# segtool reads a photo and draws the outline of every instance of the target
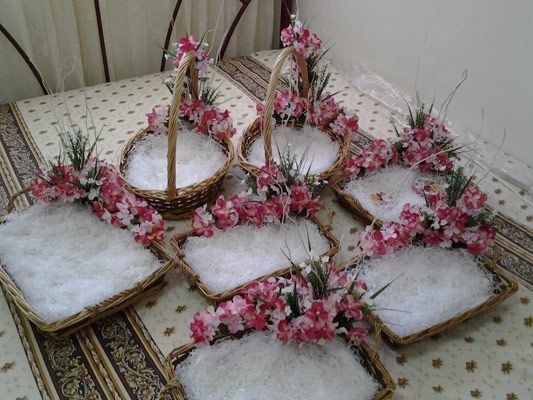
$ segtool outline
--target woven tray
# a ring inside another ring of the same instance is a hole
[[[382,400],[389,399],[392,395],[395,389],[395,385],[390,375],[379,359],[366,343],[362,343],[359,347],[351,347],[354,353],[360,356],[362,365],[368,372],[372,376],[379,382],[381,387],[379,391],[374,395],[373,400]],[[187,400],[180,383],[176,378],[174,371],[177,365],[184,361],[196,347],[196,344],[192,343],[177,348],[172,351],[166,359],[165,369],[170,383],[163,391],[170,392],[176,400]],[[215,341],[231,338],[236,341],[244,335],[242,333],[237,335],[230,335],[216,338]],[[354,392],[354,400],[358,394]]]
[[[183,271],[192,284],[198,287],[201,292],[208,298],[217,302],[233,297],[244,288],[257,280],[261,280],[266,278],[285,275],[290,271],[290,267],[288,266],[266,275],[257,278],[253,281],[242,284],[233,289],[217,293],[213,291],[204,283],[191,265],[187,261],[184,253],[182,252],[181,247],[190,236],[195,236],[192,230],[177,235],[171,238],[171,244],[175,250],[177,255],[177,264]],[[330,245],[330,249],[323,255],[331,257],[339,251],[340,246],[339,241],[335,238],[331,232],[331,221],[326,225],[322,224],[318,219],[315,218],[311,221],[316,224],[319,228],[320,233],[327,239]]]
[[[272,162],[272,117],[277,84],[278,84],[284,62],[291,56],[295,56],[298,65],[298,69],[303,81],[303,97],[307,97],[309,84],[307,74],[307,67],[305,59],[297,54],[293,46],[284,49],[279,55],[273,68],[268,87],[264,113],[262,120],[258,118],[247,128],[240,139],[237,152],[239,165],[247,172],[255,177],[259,174],[260,166],[252,165],[248,160],[248,156],[252,145],[258,138],[262,136],[264,142],[265,160]],[[350,139],[349,135],[342,135],[334,132],[329,129],[323,129],[324,133],[329,135],[331,139],[339,144],[339,154],[335,163],[326,171],[314,176],[320,180],[326,180],[341,171],[349,152],[350,144]],[[301,124],[292,124],[295,130],[301,128]]]
[[[518,291],[518,283],[513,279],[497,265],[495,261],[483,256],[479,256],[479,264],[489,271],[492,275],[494,287],[494,293],[487,301],[469,310],[450,319],[415,333],[402,337],[393,332],[385,323],[381,321],[377,313],[373,312],[369,313],[367,319],[370,323],[374,324],[379,321],[381,325],[381,331],[386,340],[393,346],[399,346],[408,345],[417,342],[445,331],[483,312],[490,310],[510,297]],[[353,260],[349,268],[354,268],[361,259]]]
[[[212,202],[220,192],[222,183],[232,164],[234,157],[234,149],[231,140],[227,138],[223,140],[212,137],[212,139],[217,141],[227,157],[225,164],[212,176],[204,181],[180,188],[176,188],[176,168],[175,164],[176,154],[176,137],[178,133],[179,107],[186,73],[189,69],[193,90],[191,91],[194,98],[198,92],[197,85],[197,75],[195,67],[195,60],[187,54],[181,59],[177,74],[169,117],[168,136],[167,171],[167,190],[153,190],[138,188],[124,180],[129,191],[142,198],[161,213],[165,219],[180,219],[186,217],[197,207],[203,204]],[[121,173],[124,177],[128,167],[128,161],[132,151],[140,140],[147,135],[153,133],[147,129],[143,129],[131,138],[126,144],[121,153],[119,167]]]
[[[0,282],[4,289],[5,294],[11,299],[21,314],[28,319],[41,331],[53,337],[63,338],[84,327],[110,315],[134,303],[159,291],[162,287],[164,275],[175,267],[174,257],[164,246],[156,242],[152,242],[149,248],[160,260],[165,262],[160,268],[133,287],[118,293],[96,305],[85,308],[84,310],[70,316],[51,323],[45,322],[32,308],[17,285],[1,264],[0,267]],[[12,208],[15,198],[28,191],[27,189],[14,195],[10,200],[8,209]]]
[[[338,200],[339,204],[349,211],[354,214],[360,218],[365,222],[370,223],[375,222],[374,225],[378,227],[382,226],[382,221],[378,219],[374,220],[375,216],[365,209],[356,198],[344,191],[344,186],[351,178],[343,179],[341,178],[332,183],[331,187]]]

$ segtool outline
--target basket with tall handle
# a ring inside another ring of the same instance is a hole
[[[272,132],[274,128],[272,122],[272,118],[277,87],[285,61],[293,55],[296,60],[297,66],[302,82],[301,96],[305,98],[309,97],[309,85],[307,69],[307,63],[304,57],[298,54],[292,45],[283,49],[277,58],[270,77],[265,104],[264,112],[262,118],[258,118],[253,124],[248,127],[239,141],[238,150],[238,158],[239,164],[245,171],[254,176],[258,175],[261,166],[252,164],[249,159],[250,153],[253,143],[262,136],[264,146],[265,162],[269,163],[273,162],[272,137]],[[328,169],[315,175],[316,179],[323,180],[328,179],[342,170],[343,165],[349,152],[349,146],[350,140],[349,135],[337,133],[327,127],[321,129],[325,134],[329,135],[331,140],[337,143],[339,148],[337,159]],[[289,125],[296,130],[302,129],[303,124],[300,122],[293,122]],[[276,121],[276,126],[282,125],[282,121]]]
[[[211,139],[216,141],[227,157],[225,163],[208,179],[180,188],[176,188],[176,151],[176,141],[180,123],[187,122],[179,118],[181,97],[187,71],[190,70],[190,91],[193,99],[198,99],[198,79],[195,64],[195,59],[186,53],[181,60],[177,72],[172,101],[169,113],[168,131],[167,168],[167,190],[155,190],[136,187],[125,179],[127,189],[139,197],[145,200],[162,214],[165,219],[178,219],[186,216],[197,207],[206,203],[213,201],[220,191],[224,179],[234,159],[234,151],[232,141],[228,138],[221,139],[210,135]],[[121,153],[120,162],[120,173],[125,177],[132,152],[142,139],[154,133],[147,128],[142,130],[129,140]]]

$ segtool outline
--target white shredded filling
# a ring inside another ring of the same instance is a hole
[[[176,156],[176,188],[184,187],[201,182],[213,176],[226,162],[227,157],[220,145],[210,137],[184,128],[177,133]],[[127,181],[134,186],[142,189],[163,190],[167,188],[167,158],[168,140],[166,134],[148,134],[138,141],[130,154],[128,165],[125,175]]]
[[[283,154],[290,149],[291,154],[295,156],[297,162],[300,163],[300,169],[305,174],[308,170],[312,174],[318,174],[326,171],[336,162],[340,151],[338,143],[332,140],[328,134],[315,127],[304,125],[303,129],[298,129],[287,126],[280,126],[275,128],[272,133],[272,155],[275,162],[279,162],[279,153]],[[264,145],[262,137],[258,137],[252,144],[248,157],[250,163],[257,166],[261,166],[265,164],[264,151]]]
[[[216,232],[211,238],[201,237],[189,237],[182,247],[186,260],[209,288],[216,293],[226,291],[283,268],[289,267],[290,263],[284,253],[296,264],[306,261],[309,257],[308,234],[311,245],[311,255],[320,256],[329,250],[329,244],[326,238],[321,235],[317,225],[309,221],[301,221],[276,224],[271,223],[260,227],[249,225],[239,225],[222,232]]]
[[[369,296],[373,293],[391,282],[394,282],[375,298],[376,312],[390,329],[401,337],[416,333],[461,314],[487,301],[493,294],[494,289],[491,275],[486,269],[479,266],[474,257],[465,250],[453,250],[430,247],[426,248],[415,246],[389,254],[384,257],[369,260],[363,263],[360,277],[369,285]]]
[[[366,370],[360,363],[360,357],[353,352],[344,340],[337,338],[321,346],[313,345],[287,345],[277,339],[271,334],[263,332],[255,332],[245,336],[238,340],[222,340],[209,347],[203,346],[195,349],[175,370],[177,378],[183,386],[187,400],[269,400],[273,399],[310,400],[370,400],[381,386]]]
[[[39,204],[19,213],[9,215],[6,223],[0,225],[0,260],[6,270],[21,290],[25,298],[34,310],[44,321],[51,323],[82,311],[85,307],[95,305],[122,291],[130,288],[147,277],[161,266],[160,261],[150,251],[134,241],[132,234],[128,231],[113,227],[94,216],[88,207],[81,205],[49,205]]]
[[[415,172],[404,167],[395,165],[367,174],[362,177],[351,180],[344,186],[344,191],[357,199],[363,208],[382,221],[393,221],[398,219],[403,207],[407,203],[414,205],[425,205],[425,199],[420,195],[413,191],[412,187],[415,180],[419,175]],[[376,200],[376,194],[383,195],[384,200],[383,202]]]

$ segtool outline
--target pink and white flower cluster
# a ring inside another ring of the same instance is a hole
[[[261,172],[255,179],[255,192],[250,191],[237,194],[227,198],[221,195],[211,207],[205,205],[196,209],[192,217],[192,227],[196,235],[200,236],[211,237],[216,230],[225,230],[240,224],[248,223],[259,226],[268,223],[279,223],[292,216],[299,216],[311,219],[322,207],[318,201],[319,197],[315,194],[312,186],[317,184],[311,184],[302,176],[290,178],[290,185],[287,178],[275,164],[262,166]]]
[[[444,125],[437,120],[437,118],[429,114],[424,114],[424,123],[422,127],[405,127],[396,146],[400,154],[400,158],[406,166],[411,166],[419,163],[418,168],[423,172],[431,172],[448,173],[453,171],[454,164],[449,152],[444,151],[445,145],[451,142],[450,133]]]
[[[303,27],[303,24],[297,20],[292,24],[285,28],[281,32],[281,41],[284,46],[293,46],[298,54],[306,58],[315,53],[321,48],[322,42],[319,37],[308,29]]]
[[[356,133],[358,128],[358,117],[354,114],[349,115],[334,99],[329,93],[325,93],[320,100],[316,100],[312,102],[290,90],[276,93],[274,101],[274,118],[279,121],[290,119],[302,121],[307,121],[310,125],[315,126],[322,130],[330,129],[334,132],[344,135],[350,135]],[[263,117],[264,109],[264,105],[260,103],[256,105],[257,114]]]
[[[353,343],[357,344],[364,340],[368,330],[361,323],[365,312],[371,308],[361,300],[361,295],[367,291],[367,285],[358,279],[354,270],[340,270],[326,259],[313,259],[310,264],[304,264],[289,278],[269,278],[252,284],[231,300],[221,303],[216,307],[210,306],[204,311],[195,314],[194,319],[190,326],[190,335],[195,342],[210,343],[217,334],[234,333],[247,330],[270,330],[276,333],[277,338],[285,343],[312,343],[320,345],[333,338],[338,334],[345,335]],[[313,284],[318,276],[327,278],[321,282],[324,286]]]
[[[221,110],[220,108],[207,104],[201,100],[197,99],[192,99],[184,97],[180,103],[179,109],[180,117],[189,121],[195,125],[197,132],[202,134],[209,135],[222,140],[231,138],[236,132],[236,128],[233,125],[233,121],[228,110]],[[157,106],[152,109],[152,112],[147,114],[148,122],[148,128],[155,133],[167,133],[168,127],[170,106],[166,105],[164,106]]]
[[[363,252],[370,256],[375,255],[383,255],[408,245],[414,241],[420,242],[428,246],[437,246],[446,248],[457,247],[466,247],[471,254],[483,254],[495,239],[495,231],[486,223],[487,215],[484,207],[488,195],[470,186],[464,192],[454,207],[447,204],[447,196],[444,190],[437,193],[433,192],[427,193],[428,205],[420,207],[405,204],[398,220],[386,223],[381,229],[376,230],[368,227],[359,245]]]
[[[399,160],[398,153],[395,147],[388,141],[381,139],[372,141],[369,147],[363,149],[363,153],[357,156],[352,156],[347,159],[344,169],[344,174],[346,177],[353,176],[362,176],[367,172],[372,172],[377,170],[390,164],[396,164]]]
[[[451,173],[454,167],[453,152],[445,150],[452,140],[449,132],[443,124],[439,123],[435,117],[425,113],[423,127],[405,127],[397,141],[379,139],[374,141],[363,150],[362,154],[351,156],[345,164],[344,173],[345,177],[356,176],[362,176],[367,172],[372,172],[378,169],[394,164],[401,164],[409,167],[418,163],[418,169],[423,172]]]
[[[40,200],[46,202],[59,201],[65,203],[71,203],[77,201],[90,205],[95,215],[99,218],[114,226],[130,230],[134,235],[135,240],[144,245],[149,245],[151,241],[162,241],[164,236],[164,222],[160,214],[145,202],[127,191],[119,172],[115,167],[93,157],[88,159],[85,165],[81,171],[76,170],[73,166],[63,164],[55,166],[49,171],[38,174],[32,181],[30,185],[31,194]]]
[[[196,66],[200,77],[204,77],[207,73],[209,65],[213,63],[213,59],[209,57],[208,51],[198,39],[193,36],[184,36],[179,39],[175,46],[176,51],[176,55],[173,61],[173,66],[177,69],[179,66],[181,60],[185,54],[189,54],[192,57],[196,57]]]

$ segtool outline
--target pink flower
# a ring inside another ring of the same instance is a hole
[[[260,172],[257,176],[256,181],[258,189],[261,193],[270,189],[277,191],[281,190],[279,189],[278,185],[285,183],[285,178],[278,168],[275,164],[266,164],[260,168]]]
[[[207,211],[207,206],[205,203],[202,207],[198,207],[193,214],[192,219],[192,227],[196,235],[210,237],[214,234],[212,227],[214,223],[214,218],[211,213]]]
[[[191,337],[194,342],[208,342],[214,339],[215,329],[219,324],[219,320],[212,306],[209,306],[205,311],[194,314],[194,321],[191,323],[190,328]]]
[[[301,21],[296,21],[295,26],[289,26],[283,29],[280,37],[282,44],[286,47],[291,45],[295,47],[297,53],[307,58],[320,49],[322,42],[318,36],[302,26]]]
[[[492,243],[495,237],[496,231],[485,225],[478,228],[480,229],[471,228],[467,228],[462,235],[462,239],[466,242],[468,251],[474,254],[481,254],[487,250]]]
[[[179,39],[177,47],[177,53],[176,57],[173,62],[174,67],[177,68],[179,67],[179,64],[184,54],[189,53],[192,57],[196,57],[196,49],[198,48],[199,42],[195,37],[191,36],[184,36]]]
[[[306,216],[311,217],[322,208],[317,201],[313,199],[308,186],[303,184],[293,184],[290,189],[290,210],[298,215],[304,213]]]
[[[165,105],[161,105],[153,108],[151,113],[146,114],[148,118],[148,128],[153,132],[157,134],[162,133],[166,133],[168,128],[168,114],[171,106]]]
[[[476,189],[469,187],[471,188],[467,188],[461,197],[458,202],[458,207],[465,213],[469,215],[474,215],[478,214],[484,210],[485,204],[487,200],[487,195],[484,193]]]
[[[363,342],[368,332],[366,328],[358,326],[356,326],[349,330],[347,334],[347,338],[350,342],[355,343],[359,343]]]
[[[215,226],[220,229],[225,229],[230,228],[234,226],[238,223],[239,219],[239,214],[235,208],[234,209],[232,201],[227,201],[223,196],[219,196],[215,204],[211,209],[211,213],[215,219]]]
[[[344,168],[344,177],[357,176],[363,175],[366,171],[371,172],[390,164],[394,164],[398,162],[398,153],[396,149],[392,144],[385,140],[381,139],[372,142],[370,146],[364,149],[361,155],[350,157],[347,161]]]

